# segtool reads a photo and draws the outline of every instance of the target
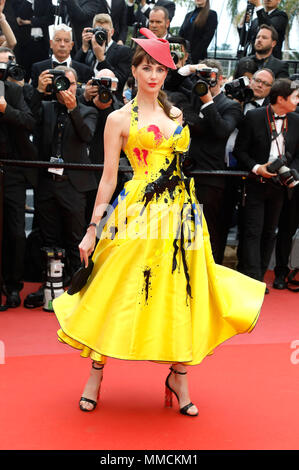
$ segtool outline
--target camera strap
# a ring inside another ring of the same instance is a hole
[[[106,0],[104,0],[104,3],[106,6],[108,14],[111,16],[111,8]]]
[[[270,104],[266,108],[267,115],[270,131],[271,137],[271,141],[275,140],[278,152],[279,159],[280,158],[282,158],[283,152],[282,153],[279,147],[278,138],[281,132],[283,136],[284,141],[285,141],[285,137],[288,129],[288,120],[286,115],[283,119],[283,123],[282,128],[280,133],[277,132],[277,126],[276,128],[275,118]]]

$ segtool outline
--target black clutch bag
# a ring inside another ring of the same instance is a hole
[[[92,271],[94,264],[91,258],[89,258],[88,266],[86,268],[83,260],[82,264],[79,269],[75,272],[72,278],[71,284],[67,292],[70,295],[76,294],[78,292],[83,288],[87,281]]]

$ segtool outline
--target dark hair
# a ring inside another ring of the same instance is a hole
[[[282,78],[275,80],[275,81],[272,86],[271,90],[269,94],[270,103],[275,105],[279,96],[283,97],[285,100],[293,93],[295,89],[293,85],[291,84],[293,83],[290,79],[286,78]]]
[[[205,64],[207,67],[216,68],[218,69],[217,78],[217,79],[221,76],[223,76],[223,70],[220,62],[216,60],[212,59],[205,59],[199,62],[202,64]]]
[[[254,74],[258,71],[258,67],[256,63],[253,59],[249,58],[244,58],[243,60],[239,62],[237,69],[237,73],[234,78],[236,78],[236,79],[243,76],[246,72],[249,73]]]
[[[164,12],[165,21],[169,20],[169,13],[167,9],[165,7],[161,6],[156,6],[152,8],[151,12],[155,11],[159,11],[160,10]]]
[[[159,62],[157,61],[148,54],[141,46],[137,45],[135,52],[132,59],[132,66],[136,67],[140,65],[144,58],[145,58],[148,64],[159,64]],[[171,115],[171,109],[173,105],[168,99],[167,95],[164,91],[160,90],[159,92],[158,99],[162,105],[163,108],[166,114],[169,118],[174,119],[175,117]],[[160,64],[164,67],[166,67],[164,65]]]
[[[203,28],[205,25],[207,21],[209,15],[210,9],[210,2],[211,1],[207,0],[205,6],[202,8],[200,10],[194,21],[194,24],[196,28]]]
[[[266,29],[272,32],[271,33],[272,40],[277,42],[278,40],[278,35],[277,30],[271,25],[263,24],[259,27],[258,31],[259,33],[261,29]]]
[[[11,54],[14,58],[15,56],[15,55],[12,49],[9,48],[4,46],[1,46],[0,49],[0,53],[6,53],[6,52]]]
[[[170,36],[172,37],[168,37],[167,40],[170,44],[176,43],[177,44],[183,45],[187,53],[189,51],[190,45],[189,40],[188,42],[185,38],[178,36]]]

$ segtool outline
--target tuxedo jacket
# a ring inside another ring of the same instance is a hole
[[[262,9],[256,12],[258,16],[253,20],[250,28],[248,34],[248,44],[251,44],[252,48],[252,51],[254,51],[254,43],[260,26],[264,24],[271,26],[275,28],[278,34],[278,41],[273,51],[273,56],[281,60],[282,56],[282,46],[285,36],[286,29],[288,24],[288,17],[286,13],[280,9],[276,9],[269,14],[263,9]],[[239,32],[241,31],[241,28],[238,28]]]
[[[29,144],[29,134],[33,131],[35,124],[35,119],[30,109],[24,100],[23,89],[21,86],[11,82],[5,82],[5,98],[7,105],[5,112],[0,114],[0,154],[5,158],[30,160],[36,157],[33,147]]]
[[[226,97],[224,93],[220,93],[213,99],[213,103],[198,112],[198,107],[193,104],[194,110],[193,115],[189,111],[188,116],[191,138],[191,143],[189,151],[189,157],[193,160],[196,169],[207,170],[226,170],[225,159],[225,149],[228,138],[241,121],[243,116],[240,104]],[[199,179],[202,183],[223,188],[225,184],[225,178],[217,176],[208,176],[199,176]]]
[[[37,87],[38,85],[38,78],[41,73],[45,70],[53,68],[52,59],[48,59],[43,61],[37,62],[33,64],[31,72],[32,86]],[[71,67],[74,68],[77,73],[78,77],[78,83],[86,83],[92,76],[92,72],[91,68],[86,65],[72,59],[71,63]]]
[[[128,25],[132,25],[136,22],[141,23],[143,27],[144,26],[147,26],[149,17],[149,15],[152,9],[149,6],[147,9],[144,13],[141,10],[140,4],[135,12],[134,8],[135,4],[131,6],[128,5],[127,9],[128,11]],[[167,9],[168,10],[170,22],[174,16],[175,12],[176,6],[174,2],[169,0],[158,0],[155,5],[156,6],[161,6]]]
[[[252,59],[257,65],[258,69],[265,68],[269,68],[274,74],[276,79],[279,78],[288,78],[289,76],[288,63],[279,59],[275,58],[272,53],[269,57],[262,61],[257,60],[255,54],[249,56],[241,58],[238,63],[235,70],[234,74],[236,77],[240,76],[239,71],[239,64],[241,65],[248,60],[248,58]]]
[[[239,166],[242,170],[251,171],[256,164],[263,164],[268,161],[271,147],[271,136],[266,107],[248,111],[240,126],[233,153],[239,164]],[[291,153],[289,164],[291,168],[299,169],[299,135],[298,131],[299,125],[299,115],[296,113],[290,113],[287,115],[288,121],[288,127],[285,139],[285,151]]]
[[[82,32],[85,27],[92,27],[92,24],[94,16],[99,13],[107,13],[111,16],[115,32],[113,38],[116,42],[121,39],[125,43],[127,35],[127,9],[125,0],[112,0],[111,10],[108,8],[105,0],[65,0],[67,5],[68,13],[70,17],[72,28],[73,28],[75,45],[77,50],[81,47],[82,41]]]
[[[31,38],[31,27],[38,27],[42,29],[44,41],[49,43],[49,34],[48,29],[49,25],[54,24],[54,19],[52,1],[50,0],[34,0],[34,7],[32,10],[32,5],[26,0],[13,0],[13,5],[15,16],[27,20],[31,20],[31,25],[17,26],[14,32],[16,33],[17,42],[24,46],[30,42]]]
[[[190,45],[191,54],[192,62],[197,63],[201,60],[207,58],[207,50],[211,42],[217,28],[218,20],[217,14],[214,10],[210,10],[208,16],[207,21],[203,28],[198,28],[194,26],[194,23],[190,23],[190,17],[195,13],[195,9],[186,15],[182,25],[179,32],[179,36],[183,37],[184,39],[189,41]]]
[[[82,163],[91,164],[88,154],[88,147],[93,138],[97,123],[97,113],[96,109],[84,105],[78,101],[77,107],[68,114],[65,124],[62,141],[62,157],[65,162],[70,163]],[[58,110],[56,101],[42,101],[42,95],[36,92],[32,103],[32,107],[38,123],[38,137],[39,159],[46,161],[50,161],[52,149],[52,142],[54,141]],[[66,170],[72,185],[80,192],[88,191],[96,188],[96,181],[93,172],[76,170]]]
[[[132,50],[128,46],[120,45],[115,42],[113,42],[107,51],[105,60],[97,65],[99,71],[107,68],[111,70],[115,75],[118,79],[118,88],[116,94],[117,98],[122,101],[122,92],[125,84],[131,72]],[[77,61],[84,63],[92,69],[92,73],[96,62],[96,58],[91,48],[85,54],[81,47],[75,57]]]

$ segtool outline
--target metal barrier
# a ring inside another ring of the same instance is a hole
[[[2,305],[2,289],[3,285],[2,268],[2,251],[3,229],[3,214],[4,192],[4,166],[30,167],[45,168],[53,167],[53,163],[41,161],[6,160],[4,159],[0,159],[0,311],[5,309]],[[201,175],[206,175],[235,176],[247,178],[249,172],[229,170],[208,171],[200,170],[193,170],[185,174],[186,176]],[[72,170],[95,171],[99,171],[104,168],[104,164],[87,164],[65,163],[55,163],[55,168],[66,168]],[[120,165],[118,169],[119,173],[133,173],[132,167]]]

